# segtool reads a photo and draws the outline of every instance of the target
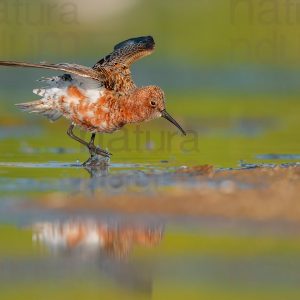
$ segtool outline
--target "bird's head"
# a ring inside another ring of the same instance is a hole
[[[136,101],[135,105],[139,106],[138,107],[139,114],[142,120],[140,121],[144,121],[151,120],[157,118],[162,117],[166,119],[173,124],[185,135],[187,134],[177,122],[176,120],[172,118],[170,114],[166,111],[165,102],[165,97],[164,93],[160,87],[154,86],[146,86],[148,87],[139,88],[136,92],[134,101]]]

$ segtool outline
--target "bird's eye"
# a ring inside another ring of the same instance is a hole
[[[156,102],[155,101],[151,101],[150,103],[152,107],[155,107],[156,106]]]

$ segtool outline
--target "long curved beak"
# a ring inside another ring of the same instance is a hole
[[[174,118],[172,118],[170,114],[165,110],[164,110],[160,113],[162,114],[161,116],[166,119],[177,127],[183,134],[184,135],[186,135],[186,133],[183,129],[177,122]]]

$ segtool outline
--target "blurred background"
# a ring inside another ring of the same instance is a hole
[[[132,68],[133,77],[138,85],[158,84],[166,93],[168,111],[190,134],[186,137],[181,136],[171,124],[162,119],[143,124],[126,126],[123,130],[112,135],[98,135],[97,142],[114,154],[109,173],[142,182],[136,169],[157,174],[166,168],[211,164],[216,168],[236,168],[242,163],[262,164],[295,163],[299,161],[300,131],[300,2],[296,0],[188,0],[184,1],[172,0],[0,0],[0,60],[67,62],[91,66],[112,50],[114,45],[128,38],[151,34],[156,42],[156,50],[154,54],[136,63]],[[183,215],[177,220],[161,219],[159,214],[149,220],[140,214],[134,224],[127,220],[80,210],[80,221],[74,222],[73,208],[59,213],[51,211],[60,207],[59,195],[66,194],[72,198],[82,188],[88,204],[91,196],[86,190],[96,186],[100,189],[99,199],[105,198],[102,181],[88,181],[91,174],[80,168],[70,168],[70,163],[87,160],[87,152],[67,136],[68,121],[63,119],[51,123],[39,116],[18,111],[13,104],[38,99],[31,91],[42,84],[37,79],[58,74],[45,70],[2,68],[0,72],[0,203],[0,299],[119,299],[181,299],[185,297],[192,299],[289,299],[299,299],[299,228],[280,222],[275,224],[240,223],[234,219],[224,220],[202,218],[200,223]],[[152,195],[160,184],[167,191],[178,183],[155,180],[155,184],[146,193]],[[23,205],[23,201],[33,199],[48,204],[51,198],[51,208],[38,209],[33,205]],[[88,139],[89,135],[78,130],[78,136]],[[109,193],[117,183],[112,181]]]
[[[1,59],[13,60],[61,62],[74,62],[91,66],[102,57],[111,51],[115,44],[125,39],[142,35],[153,35],[156,42],[156,52],[133,66],[133,77],[139,85],[157,84],[166,91],[168,109],[192,134],[185,138],[178,136],[170,138],[176,131],[163,120],[157,120],[138,127],[150,133],[150,138],[143,132],[140,145],[136,144],[135,126],[128,126],[128,131],[100,137],[98,142],[115,154],[114,159],[119,162],[142,161],[146,157],[151,162],[162,159],[186,164],[210,163],[220,167],[234,166],[241,160],[255,162],[265,154],[297,154],[299,142],[298,99],[300,77],[298,68],[300,41],[299,33],[300,19],[298,2],[285,0],[260,2],[255,0],[199,1],[166,1],[118,0],[54,1],[4,1],[0,3],[1,30],[0,35],[1,46],[0,53]],[[52,125],[40,117],[19,112],[14,108],[15,103],[36,99],[31,90],[40,84],[33,81],[55,73],[42,70],[27,70],[2,68],[0,72],[1,84],[1,124],[23,123],[24,143],[31,148],[42,144],[39,136],[38,143],[30,130],[24,130],[31,124],[34,132],[44,130],[52,137],[43,141],[44,147],[67,147],[76,148],[80,147],[64,135],[68,123],[63,119]],[[20,149],[20,142],[6,141],[10,148]],[[13,134],[2,128],[4,136]],[[45,152],[40,160],[45,161]],[[1,147],[6,153],[8,148]]]

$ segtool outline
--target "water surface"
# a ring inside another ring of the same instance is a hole
[[[231,189],[247,191],[264,188],[268,183],[246,180],[230,176],[225,178],[199,177],[199,168],[190,174],[184,170],[202,165],[213,165],[216,172],[227,170],[242,169],[246,171],[261,166],[273,168],[280,163],[282,167],[296,166],[299,160],[299,122],[298,117],[299,103],[292,98],[274,101],[267,98],[242,100],[237,97],[228,101],[211,98],[189,96],[189,106],[179,106],[180,95],[174,95],[174,103],[169,109],[191,133],[189,137],[182,137],[162,119],[137,127],[133,126],[112,136],[99,137],[97,143],[109,148],[113,155],[107,167],[92,169],[83,168],[81,164],[87,157],[87,152],[66,136],[65,131],[68,125],[66,121],[50,124],[35,116],[16,113],[9,104],[2,105],[6,112],[1,122],[0,133],[0,237],[0,293],[1,299],[120,299],[181,299],[188,296],[190,300],[203,298],[212,299],[299,299],[300,259],[299,224],[281,220],[252,220],[202,215],[192,216],[184,211],[170,215],[165,207],[155,212],[143,208],[144,195],[154,202],[164,199],[157,198],[158,192],[179,194],[194,188],[215,190],[229,195],[226,201],[230,201]],[[131,196],[140,197],[140,210],[133,212]],[[119,197],[117,212],[110,208],[109,197]],[[80,207],[75,200],[79,197],[84,201]],[[190,199],[182,197],[182,201],[188,203]],[[97,207],[97,201],[101,201],[102,206]],[[68,199],[67,207],[63,199]]]

